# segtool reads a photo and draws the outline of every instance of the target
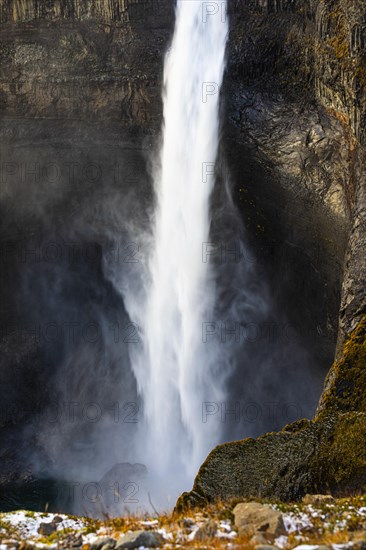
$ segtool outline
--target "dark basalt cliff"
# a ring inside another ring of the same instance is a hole
[[[233,13],[229,55],[228,86],[231,105],[230,120],[238,129],[235,137],[250,146],[253,154],[277,172],[281,187],[288,193],[289,211],[295,209],[297,225],[308,224],[320,204],[323,228],[318,227],[316,233],[318,242],[328,241],[344,268],[342,301],[340,311],[340,346],[345,335],[354,328],[365,310],[364,276],[365,272],[364,201],[365,90],[366,82],[364,74],[366,60],[365,39],[365,4],[361,1],[346,4],[341,1],[302,1],[290,2],[229,2]],[[334,234],[336,230],[349,224],[353,225],[350,234],[345,229],[348,239],[346,263],[342,263],[343,245]],[[327,304],[335,303],[328,295]],[[301,205],[296,213],[296,201]]]
[[[317,419],[287,428],[282,432],[217,447],[201,468],[192,493],[181,498],[180,505],[195,504],[220,497],[257,495],[296,498],[319,487],[343,490],[366,482],[366,462],[362,453],[355,457],[358,440],[364,444],[364,409],[362,399],[348,408],[354,392],[366,388],[347,379],[346,391],[342,384],[347,364],[363,384],[362,365],[366,367],[363,344],[365,337],[363,317],[366,313],[366,156],[366,6],[363,0],[229,0],[230,31],[222,107],[222,150],[235,183],[234,199],[241,212],[249,245],[261,260],[276,307],[298,330],[298,337],[309,353],[319,378],[323,379],[335,355],[337,361],[328,376]],[[6,0],[0,4],[2,73],[0,94],[2,167],[1,202],[3,222],[0,236],[4,259],[0,292],[4,307],[0,315],[2,359],[0,369],[3,395],[2,438],[23,425],[31,409],[48,401],[41,381],[53,382],[56,365],[49,357],[48,348],[33,338],[20,338],[30,303],[24,304],[24,271],[31,268],[24,260],[24,250],[46,240],[80,236],[77,217],[87,221],[88,229],[83,235],[84,242],[97,249],[108,243],[108,198],[100,188],[107,183],[112,202],[116,189],[144,197],[142,208],[147,208],[152,196],[147,161],[156,144],[162,120],[161,92],[163,59],[172,31],[174,19],[174,0],[50,0],[46,2]],[[99,308],[114,309],[119,299],[108,286],[98,262],[84,267],[80,279],[86,288],[75,301],[84,308],[91,294]],[[1,480],[9,480],[14,473],[18,443],[16,438],[12,448],[7,443]],[[50,314],[36,284],[36,269],[29,290],[37,289],[37,303],[30,304],[36,319]],[[48,264],[50,293],[61,293],[56,274]],[[340,410],[331,405],[344,390],[351,394]],[[345,428],[350,431],[350,447],[340,458]],[[349,337],[359,343],[354,355],[344,343]],[[105,289],[102,293],[91,288],[92,279]],[[19,396],[8,390],[18,384],[22,388]],[[27,463],[18,468],[27,479]],[[100,177],[95,176],[95,165],[104,169]],[[62,288],[63,300],[71,289]],[[72,164],[76,178],[69,176]]]

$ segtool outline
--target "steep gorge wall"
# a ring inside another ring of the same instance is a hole
[[[159,127],[161,119],[161,91],[162,61],[173,19],[172,5],[166,0],[155,2],[142,0],[138,2],[69,2],[46,2],[20,3],[24,8],[12,20],[4,2],[2,8],[4,22],[2,26],[1,39],[2,70],[0,95],[2,113],[8,117],[47,119],[55,118],[59,120],[81,118],[115,120],[128,129],[132,126],[146,133]]]
[[[363,1],[344,2],[340,0],[300,0],[285,2],[253,1],[246,3],[230,0],[229,7],[232,19],[229,60],[231,110],[230,117],[239,131],[235,137],[254,144],[253,154],[261,158],[262,165],[271,160],[275,169],[280,171],[281,187],[286,189],[288,195],[299,196],[304,208],[310,204],[313,212],[320,206],[324,222],[329,225],[328,235],[318,226],[319,241],[333,241],[329,248],[335,251],[337,246],[330,234],[338,227],[349,244],[341,237],[336,238],[341,247],[337,253],[332,272],[344,280],[340,311],[339,350],[346,335],[356,326],[366,308],[364,289],[366,266],[362,250],[365,246],[364,191],[364,148],[366,127],[365,30],[365,7]],[[326,302],[338,309],[340,304],[328,295]]]
[[[361,144],[365,144],[366,118],[365,94],[366,78],[366,17],[363,2],[355,0],[347,3],[337,1],[327,2],[323,0],[316,6],[315,19],[317,38],[315,43],[316,61],[315,85],[317,97],[321,103],[342,117],[352,129],[357,139]]]
[[[288,309],[293,321],[311,328],[315,334],[306,344],[321,357],[313,368],[329,369],[337,336],[340,309],[339,351],[344,338],[357,323],[365,309],[365,176],[364,143],[365,139],[364,8],[362,1],[318,0],[229,0],[231,26],[224,100],[223,144],[236,180],[235,199],[241,210],[249,238],[253,237],[258,255],[263,251],[273,283],[272,290],[279,303]],[[161,94],[163,57],[172,31],[174,1],[170,0],[117,0],[101,1],[63,0],[35,1],[7,0],[0,3],[2,68],[0,97],[3,160],[19,167],[23,162],[61,164],[63,147],[78,165],[91,160],[103,166],[119,162],[123,155],[133,155],[134,166],[142,166],[146,160],[144,147],[149,148],[160,128],[162,115]],[[86,201],[79,189],[59,190],[56,200],[45,184],[39,202],[50,220],[57,211],[62,212],[60,226],[74,223],[71,205],[79,215]],[[17,175],[6,174],[5,191],[5,221],[15,222],[28,232],[24,214],[13,208],[12,201],[30,190],[31,179],[24,182],[24,189],[13,185]],[[18,266],[9,261],[3,272],[2,292],[8,312],[0,318],[3,326],[9,322],[9,314],[21,316],[13,302],[18,288]],[[20,378],[33,370],[35,352],[26,345],[27,363],[18,352],[16,376]],[[7,373],[14,362],[14,344],[6,340],[2,346],[7,352]],[[8,411],[4,423],[17,422],[17,416]],[[5,242],[9,236],[6,226],[2,236]]]
[[[349,127],[355,139],[349,138],[349,162],[352,169],[352,176],[347,189],[353,222],[346,259],[342,301],[340,313],[340,344],[345,335],[355,328],[361,317],[366,311],[365,288],[366,264],[365,256],[366,238],[366,216],[365,207],[366,185],[365,177],[366,113],[366,18],[365,5],[362,0],[354,0],[346,3],[339,0],[322,1],[317,5],[316,16],[317,40],[315,44],[316,52],[316,64],[315,83],[317,100],[334,116],[338,118],[345,127]]]
[[[122,300],[103,273],[101,249],[111,248],[123,258],[128,252],[124,240],[119,251],[109,238],[114,224],[123,227],[126,207],[135,208],[137,219],[142,208],[152,198],[146,166],[152,145],[151,135],[158,135],[161,123],[161,94],[163,59],[174,22],[172,6],[169,1],[141,2],[1,2],[0,54],[1,58],[0,99],[1,131],[0,209],[2,221],[0,235],[2,266],[0,277],[0,297],[2,305],[0,316],[0,381],[2,402],[0,417],[0,444],[2,448],[1,482],[29,479],[30,459],[29,448],[23,452],[24,439],[20,434],[48,405],[50,400],[59,398],[60,383],[54,381],[66,365],[67,350],[81,359],[74,373],[80,381],[73,384],[75,388],[91,368],[97,373],[102,368],[103,356],[109,356],[108,373],[114,377],[115,401],[128,394],[128,400],[135,400],[133,385],[128,382],[128,364],[120,364],[116,375],[113,356],[122,353],[123,342],[105,342],[103,336],[89,352],[80,338],[72,342],[62,327],[73,319],[81,327],[91,320],[100,327],[103,313],[123,331],[126,322]],[[94,393],[104,384],[94,384],[93,396],[79,395],[76,400],[96,401],[107,408],[113,397]],[[53,345],[46,341],[45,328],[55,321],[62,330],[61,336]],[[49,261],[44,254],[48,245],[62,251],[56,261]],[[53,308],[54,299],[66,307]],[[63,372],[62,378],[66,380],[74,374]],[[72,399],[69,393],[63,400]]]
[[[59,19],[80,20],[92,18],[112,22],[125,22],[137,20],[142,20],[152,15],[159,17],[163,11],[171,14],[173,9],[173,4],[164,0],[50,0],[46,1],[32,0],[3,0],[0,7],[0,21],[5,22],[20,22],[31,21],[37,19],[47,19],[52,20]]]

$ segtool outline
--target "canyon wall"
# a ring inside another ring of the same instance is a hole
[[[364,2],[321,1],[259,2],[240,3],[233,1],[229,3],[232,14],[232,30],[229,57],[229,96],[236,106],[232,118],[244,140],[252,139],[257,151],[281,173],[281,185],[315,211],[318,204],[323,207],[321,215],[325,224],[328,216],[332,217],[330,234],[326,235],[318,227],[318,242],[333,241],[330,247],[334,251],[341,246],[333,271],[343,279],[343,290],[341,302],[338,351],[346,335],[355,327],[365,310],[364,284],[366,267],[364,257],[364,195],[365,85],[364,71],[366,60],[365,41],[365,17]],[[343,265],[344,241],[332,238],[331,233],[342,226],[349,242]],[[350,232],[346,227],[349,223],[354,227]],[[332,297],[325,301],[332,305]]]
[[[41,2],[38,0],[4,0],[1,5],[0,18],[1,22],[19,22],[32,21],[38,19],[57,20],[55,19],[83,20],[93,18],[97,18],[98,20],[113,23],[120,22],[141,21],[151,16],[158,19],[164,11],[165,14],[172,14],[174,9],[173,3],[166,0],[93,0],[89,1],[83,0],[53,0],[45,2]]]
[[[111,226],[119,227],[132,211],[138,217],[152,202],[150,167],[162,121],[161,95],[163,59],[175,23],[173,0],[50,0],[46,2],[7,0],[0,3],[2,71],[0,93],[2,163],[1,182],[3,225],[0,238],[4,257],[1,291],[4,307],[0,315],[2,362],[0,370],[3,392],[2,437],[21,429],[36,406],[45,407],[43,383],[57,377],[59,352],[34,335],[19,337],[34,319],[52,319],[51,296],[85,309],[91,295],[100,311],[124,309],[115,290],[104,277],[101,260],[86,266],[82,257],[72,266],[79,275],[74,287],[57,276],[59,265],[44,258],[45,244],[75,238],[97,251],[109,245]],[[283,319],[294,327],[301,349],[308,349],[309,383],[312,405],[319,397],[320,387],[336,352],[340,359],[344,340],[356,327],[366,310],[365,286],[366,270],[365,104],[366,69],[364,1],[360,0],[229,0],[230,31],[223,99],[222,152],[230,167],[234,200],[241,212],[248,244],[259,261],[273,298],[274,321],[278,326]],[[18,456],[18,439],[14,436],[14,445],[6,447],[3,480],[14,474],[15,462],[26,479],[28,466]],[[117,203],[123,219],[111,219],[110,211]],[[50,290],[48,295],[35,286],[38,279]],[[334,368],[327,380],[327,389],[332,385]],[[32,294],[36,297],[31,304],[23,297]],[[82,230],[78,218],[87,224]]]

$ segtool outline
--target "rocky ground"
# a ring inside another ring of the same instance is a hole
[[[183,547],[200,548],[246,548],[260,550],[293,550],[340,550],[348,548],[363,550],[366,546],[366,496],[335,500],[329,495],[307,495],[301,503],[292,504],[255,502],[235,502],[216,504],[199,511],[192,510],[184,514],[176,513],[145,518],[126,517],[101,521],[56,514],[19,511],[0,514],[0,550],[13,549],[24,550],[28,548],[81,548],[85,550],[105,550],[129,548],[179,548]]]

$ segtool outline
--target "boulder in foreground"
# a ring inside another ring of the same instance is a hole
[[[266,504],[262,504],[255,502],[251,502],[247,503],[240,503],[235,507],[233,512],[235,520],[235,526],[238,528],[239,534],[256,534],[261,533],[266,535],[266,537],[273,539],[282,535],[286,534],[286,531],[281,513]]]

